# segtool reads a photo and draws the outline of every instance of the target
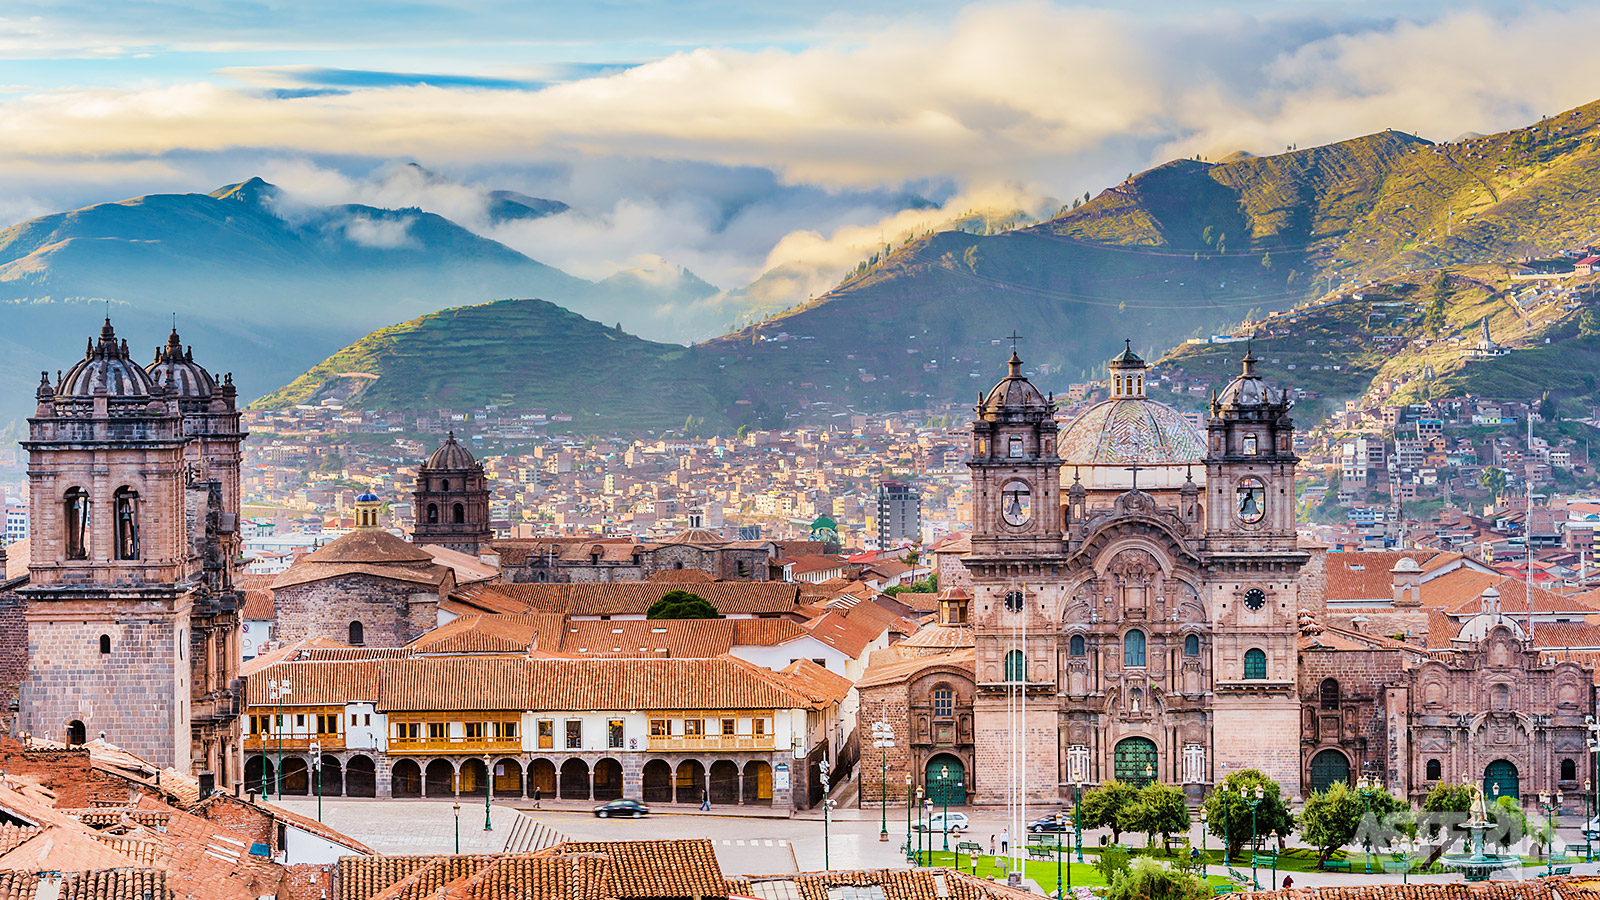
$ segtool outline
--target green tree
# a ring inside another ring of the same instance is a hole
[[[1556,423],[1559,419],[1559,410],[1556,403],[1549,393],[1545,392],[1541,399],[1538,410],[1541,417],[1546,423]]]
[[[1121,876],[1129,871],[1129,851],[1118,843],[1103,849],[1093,865],[1101,874],[1108,884],[1112,884]]]
[[[1173,833],[1186,832],[1190,826],[1190,816],[1185,794],[1178,788],[1158,782],[1152,782],[1141,789],[1137,800],[1123,807],[1118,813],[1118,824],[1124,830],[1132,832],[1144,832],[1147,836],[1147,847],[1152,845],[1156,834],[1161,834],[1164,847]]]
[[[1287,835],[1295,829],[1295,820],[1283,799],[1280,786],[1257,769],[1246,769],[1229,774],[1221,785],[1208,796],[1204,805],[1207,815],[1208,831],[1226,841],[1229,856],[1236,856],[1243,845],[1251,839],[1251,808],[1246,799],[1247,795],[1253,799],[1257,785],[1262,788],[1263,797],[1256,811],[1255,821],[1256,835],[1263,836],[1275,831],[1281,835]]]
[[[1149,858],[1140,858],[1134,865],[1111,880],[1105,900],[1205,900],[1213,895],[1212,889],[1196,876],[1175,870]]]
[[[1131,784],[1115,779],[1111,779],[1085,793],[1082,800],[1082,816],[1084,826],[1090,828],[1106,827],[1112,829],[1114,842],[1120,843],[1120,836],[1124,828],[1121,819],[1122,811],[1139,800],[1140,790]]]
[[[1500,796],[1487,809],[1490,818],[1495,824],[1492,839],[1504,851],[1528,833],[1528,817],[1518,804],[1516,798],[1508,796]]]
[[[1441,824],[1450,821],[1454,818],[1453,814],[1470,812],[1472,792],[1467,784],[1441,781],[1432,788],[1424,799],[1422,806],[1424,812],[1423,823],[1425,832],[1430,839],[1437,838],[1441,830]]]
[[[1312,794],[1307,800],[1299,820],[1301,838],[1318,849],[1319,866],[1337,849],[1350,843],[1360,835],[1372,838],[1374,844],[1380,843],[1375,833],[1380,827],[1379,822],[1391,823],[1395,814],[1409,810],[1406,802],[1381,789],[1370,793],[1366,799],[1343,782],[1335,782],[1325,791]]]
[[[703,619],[722,618],[714,606],[702,596],[680,589],[674,589],[666,593],[647,610],[647,619]]]
[[[1488,490],[1493,498],[1497,501],[1504,492],[1507,484],[1505,472],[1497,467],[1491,466],[1484,469],[1479,478],[1480,485]]]
[[[1584,309],[1579,318],[1579,332],[1581,336],[1588,337],[1600,335],[1600,315],[1594,308]]]

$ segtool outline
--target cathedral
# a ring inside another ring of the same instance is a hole
[[[1007,376],[981,398],[971,427],[972,534],[960,572],[972,588],[947,587],[933,633],[875,653],[859,684],[861,722],[888,721],[898,737],[884,774],[869,772],[861,796],[876,796],[909,778],[938,802],[1046,806],[1068,802],[1078,789],[1113,778],[1138,785],[1158,781],[1182,787],[1194,802],[1234,770],[1260,769],[1293,798],[1368,774],[1416,802],[1440,781],[1478,780],[1512,796],[1544,791],[1577,794],[1594,761],[1585,749],[1585,716],[1596,709],[1592,669],[1538,650],[1502,608],[1498,590],[1510,579],[1473,559],[1437,551],[1331,554],[1296,537],[1292,402],[1257,373],[1257,360],[1247,350],[1238,375],[1212,397],[1203,430],[1147,394],[1148,365],[1128,348],[1107,364],[1107,398],[1066,423],[1057,421],[1055,403],[1028,380],[1014,351]]]
[[[43,372],[27,436],[30,528],[27,577],[12,587],[27,629],[27,663],[19,694],[17,730],[75,745],[99,736],[156,764],[188,770],[220,786],[237,777],[241,597],[232,584],[242,544],[238,533],[242,429],[231,375],[218,380],[196,361],[175,330],[147,367],[137,364],[107,318],[97,342],[90,339],[84,357],[53,381]]]

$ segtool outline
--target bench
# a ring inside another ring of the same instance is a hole
[[[1351,871],[1351,863],[1347,860],[1337,860],[1329,859],[1322,864],[1322,868],[1327,871],[1343,871],[1347,872]]]
[[[982,853],[982,847],[977,842],[969,841],[957,841],[956,848],[956,852],[965,852],[972,856],[976,857]]]
[[[1269,855],[1255,854],[1251,860],[1251,865],[1258,867],[1273,867],[1276,863],[1277,857]]]
[[[1228,894],[1233,893],[1235,890],[1234,886],[1230,885],[1220,885],[1213,888],[1215,895]]]
[[[1056,857],[1056,852],[1055,848],[1049,846],[1036,844],[1030,844],[1027,848],[1028,856],[1031,858],[1045,860],[1052,860]]]
[[[1569,866],[1560,866],[1554,867],[1553,872],[1554,875],[1570,875],[1572,871],[1572,866],[1568,865]]]

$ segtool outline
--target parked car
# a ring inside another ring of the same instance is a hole
[[[958,812],[932,814],[925,823],[918,822],[915,829],[936,832],[960,833],[968,829],[969,825],[967,816],[963,813]]]
[[[1057,814],[1050,814],[1037,819],[1028,825],[1027,830],[1031,833],[1048,833],[1067,832],[1072,830],[1072,816],[1068,814],[1058,820]]]
[[[1596,816],[1588,820],[1584,825],[1582,831],[1587,840],[1600,840],[1600,816]]]
[[[638,818],[649,814],[649,808],[640,801],[628,799],[617,799],[593,808],[594,815],[599,818],[618,817],[627,817]]]

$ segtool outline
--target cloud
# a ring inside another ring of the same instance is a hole
[[[351,217],[343,223],[342,228],[347,238],[352,242],[362,246],[380,249],[392,249],[415,245],[408,232],[415,219],[411,217],[392,219],[375,219],[365,215],[358,214]]]
[[[472,88],[499,90],[535,90],[546,85],[541,81],[438,73],[423,73],[334,68],[319,66],[279,66],[275,67],[229,67],[218,70],[220,74],[254,85],[273,88],[313,88],[352,89],[422,86]]]

